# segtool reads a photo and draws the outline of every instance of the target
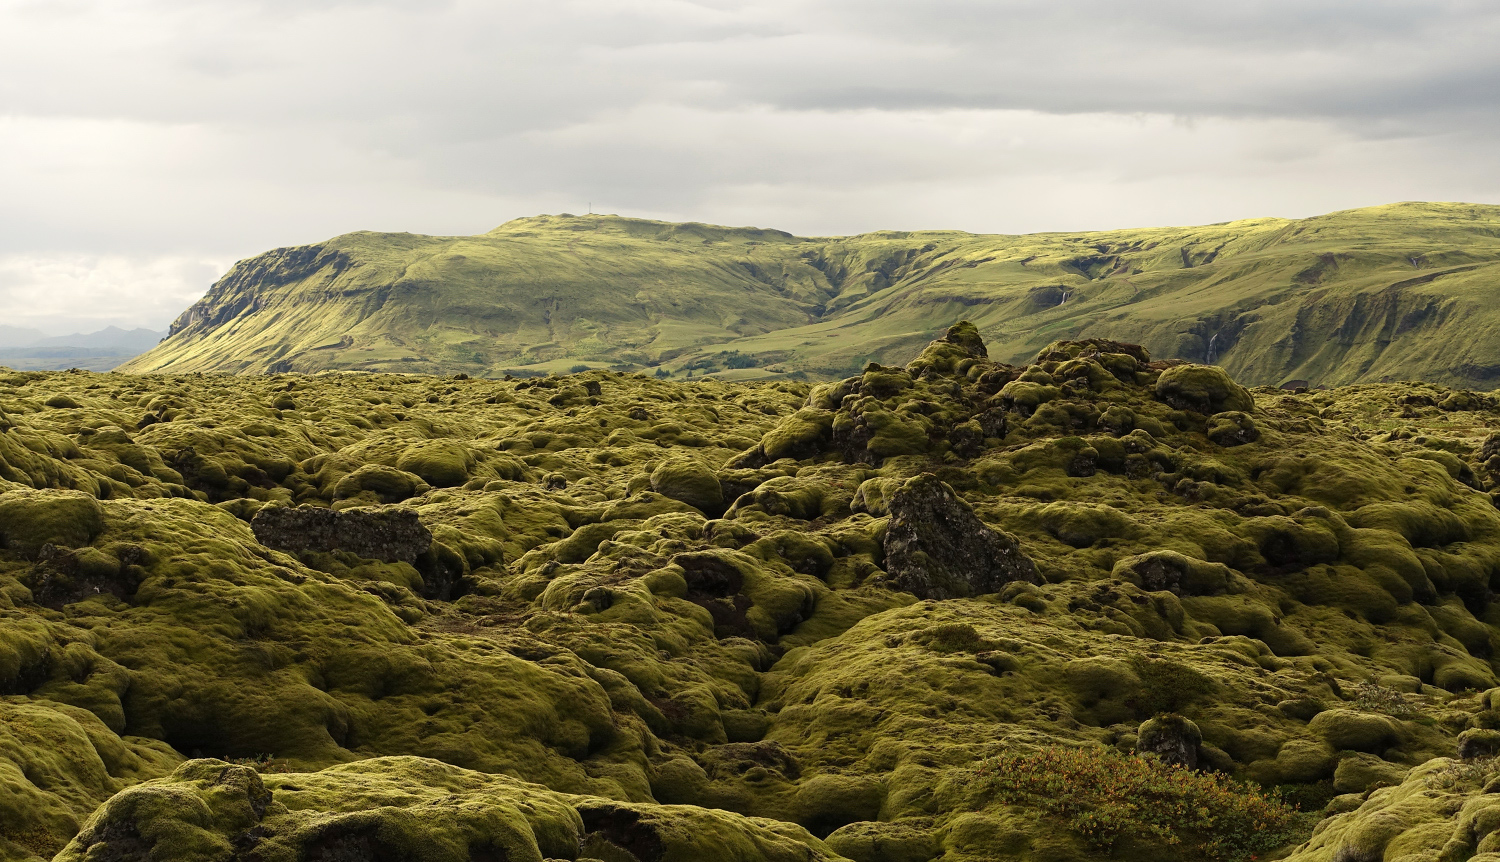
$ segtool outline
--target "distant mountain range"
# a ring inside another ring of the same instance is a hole
[[[109,370],[156,345],[167,333],[141,328],[126,330],[113,326],[91,333],[78,333],[62,336],[48,336],[39,330],[9,326],[0,326],[0,365],[22,370],[60,370],[74,367],[97,371]]]
[[[445,237],[359,232],[314,245],[279,249],[239,263],[172,325],[170,337],[120,370],[265,372],[345,369],[499,376],[610,367],[681,376],[847,375],[869,362],[898,363],[958,319],[975,321],[998,361],[1022,362],[1052,340],[1099,336],[1143,343],[1154,355],[1221,364],[1246,383],[1275,385],[1297,379],[1323,385],[1413,378],[1488,390],[1500,383],[1500,207],[1457,203],[1404,203],[1296,220],[1261,218],[1200,227],[985,236],[954,231],[880,232],[849,237],[805,238],[774,230],[667,223],[609,216],[541,216],[513,221],[481,236]]]

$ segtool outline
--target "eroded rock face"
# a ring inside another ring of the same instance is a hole
[[[1034,562],[1022,552],[1016,540],[983,524],[951,487],[930,475],[920,475],[908,481],[890,497],[889,508],[891,515],[884,544],[887,572],[893,585],[925,599],[950,599],[996,592],[1011,581],[1041,582]]]
[[[346,551],[368,559],[414,564],[432,545],[432,535],[411,509],[393,507],[384,509],[339,511],[309,506],[305,507],[266,507],[256,514],[252,522],[252,528],[258,541],[267,547],[291,553],[310,551]]]

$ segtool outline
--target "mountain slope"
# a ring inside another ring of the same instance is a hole
[[[1218,363],[1249,383],[1276,384],[1296,379],[1330,385],[1410,378],[1488,389],[1500,382],[1500,316],[1490,298],[1500,278],[1500,206],[1411,202],[1298,220],[1257,219],[1200,227],[1002,236],[945,231],[876,233],[814,240],[772,231],[664,223],[605,216],[547,216],[517,220],[481,236],[452,238],[356,232],[315,246],[278,250],[240,263],[174,324],[168,340],[121,370],[251,372],[344,369],[466,372],[494,376],[509,370],[560,371],[574,366],[663,365],[669,372],[724,372],[727,366],[760,366],[730,376],[802,371],[824,377],[846,373],[871,361],[896,362],[960,318],[976,322],[997,358],[1017,362],[1057,338],[1106,337],[1142,342],[1157,355]]]

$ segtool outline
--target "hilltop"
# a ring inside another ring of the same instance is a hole
[[[1370,384],[1322,391],[1245,390],[1219,368],[1158,359],[1138,346],[1110,341],[1056,342],[1019,365],[994,361],[975,327],[960,324],[898,365],[875,365],[835,383],[678,381],[604,370],[515,381],[388,374],[138,376],[83,373],[0,373],[0,858],[22,860],[478,860],[978,862],[984,860],[1492,859],[1500,843],[1500,696],[1495,572],[1500,572],[1500,406],[1493,396],[1431,384]]]
[[[1156,356],[1219,364],[1247,383],[1277,385],[1298,379],[1317,386],[1414,379],[1487,390],[1500,381],[1500,312],[1491,298],[1500,273],[1500,206],[1409,202],[1297,220],[1257,219],[1200,227],[996,236],[949,231],[881,232],[850,237],[806,238],[770,230],[665,223],[609,216],[544,216],[513,221],[481,236],[451,237],[358,233],[243,260],[174,323],[167,341],[121,368],[133,372],[388,371],[503,376],[561,372],[580,367],[748,378],[800,373],[822,380],[856,372],[870,361],[896,364],[960,318],[975,322],[997,359],[1020,363],[1057,338],[1107,337],[1143,344]]]

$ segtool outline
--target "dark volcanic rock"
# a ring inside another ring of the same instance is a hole
[[[1139,753],[1152,753],[1166,763],[1192,769],[1197,767],[1202,734],[1196,724],[1180,715],[1167,714],[1146,721],[1139,728],[1136,748]]]
[[[1458,737],[1457,754],[1460,759],[1467,760],[1486,758],[1493,758],[1500,754],[1500,730],[1476,728],[1465,731]]]
[[[305,507],[267,507],[260,510],[251,522],[258,542],[267,547],[291,553],[307,551],[346,551],[368,559],[414,564],[432,546],[432,534],[421,524],[416,511],[406,508],[334,511],[329,508]]]
[[[909,480],[892,494],[889,505],[891,516],[884,543],[886,570],[894,586],[925,599],[948,599],[996,592],[1010,581],[1041,582],[1034,563],[1020,549],[1014,538],[985,526],[947,484],[928,474]]]

